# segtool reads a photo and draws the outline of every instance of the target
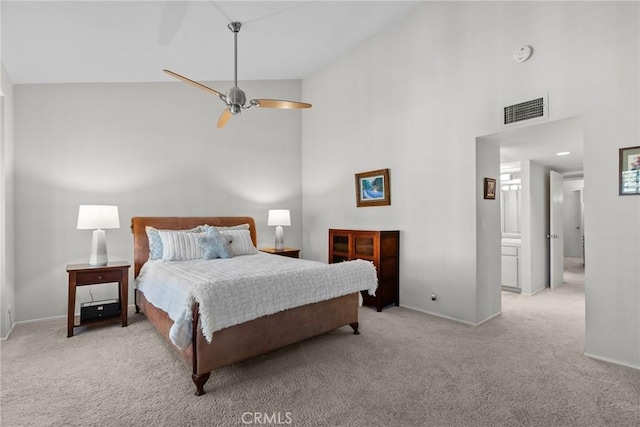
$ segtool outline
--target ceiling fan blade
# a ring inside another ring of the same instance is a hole
[[[267,108],[290,109],[298,109],[311,108],[312,104],[294,101],[280,100],[270,99],[255,99],[250,102],[258,107]]]
[[[223,128],[231,117],[232,117],[232,114],[229,108],[226,108],[222,113],[219,119],[217,124],[217,128]]]
[[[216,95],[220,97],[224,95],[214,89],[195,81],[176,73],[166,69],[162,70],[168,74],[180,80],[193,86],[198,88],[203,89]]]

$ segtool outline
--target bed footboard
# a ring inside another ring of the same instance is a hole
[[[354,334],[358,335],[358,309],[359,303],[358,292],[343,296],[291,309],[256,319],[215,332],[211,343],[207,342],[198,326],[198,313],[195,305],[193,318],[196,332],[193,337],[192,344],[183,351],[172,345],[192,367],[192,379],[196,387],[196,395],[200,396],[205,393],[204,387],[210,376],[211,371],[224,366],[231,365],[312,337],[317,336],[347,325],[351,326]],[[143,294],[136,290],[137,296],[136,301],[141,310],[161,334],[168,340],[172,321],[165,312],[155,307],[145,299]]]

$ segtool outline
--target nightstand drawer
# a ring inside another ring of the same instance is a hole
[[[85,272],[77,273],[77,285],[88,284],[96,284],[101,283],[120,282],[122,279],[122,271],[98,271],[94,272]]]

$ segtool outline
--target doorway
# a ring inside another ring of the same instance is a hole
[[[566,186],[568,181],[583,183],[583,134],[582,117],[569,118],[505,130],[499,133],[478,138],[478,142],[493,144],[499,146],[501,170],[500,174],[502,179],[512,179],[507,185],[500,186],[510,191],[509,199],[501,200],[503,213],[506,205],[513,206],[514,200],[518,200],[518,225],[514,226],[513,211],[508,219],[508,230],[503,230],[501,252],[502,268],[511,274],[507,284],[513,290],[528,295],[533,295],[550,286],[551,266],[564,264],[565,253],[561,246],[565,238],[564,231],[556,232],[552,231],[550,214],[552,202],[551,191],[551,176],[554,171],[560,178],[560,187]],[[551,262],[551,236],[556,244],[554,254],[556,262]],[[582,216],[583,209],[580,209],[580,234],[584,235]],[[561,222],[565,213],[560,212],[555,221],[557,226],[559,217]],[[515,169],[519,172],[517,182],[513,181]],[[563,282],[561,268],[559,282]],[[518,276],[514,280],[514,270]]]

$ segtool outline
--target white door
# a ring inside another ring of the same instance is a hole
[[[551,170],[550,175],[550,231],[548,237],[550,249],[550,286],[552,290],[563,283],[564,260],[563,229],[563,197],[564,193],[563,184],[563,178],[561,174]]]

